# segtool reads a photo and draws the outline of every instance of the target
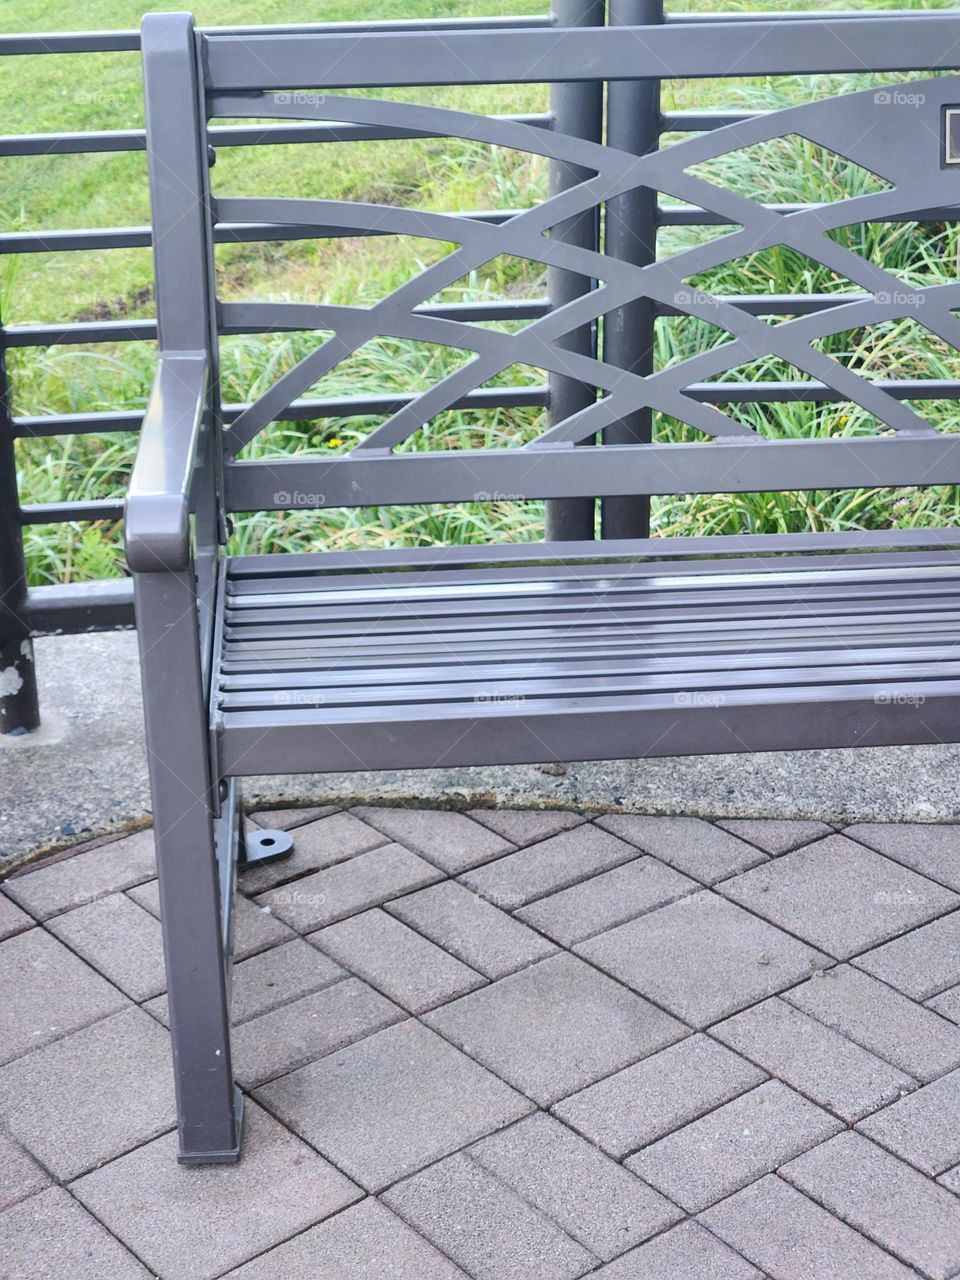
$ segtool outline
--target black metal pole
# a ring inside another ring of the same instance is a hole
[[[551,89],[551,111],[556,132],[601,141],[603,124],[603,83],[599,82],[555,84]],[[589,540],[595,537],[595,499],[556,499],[546,504],[546,537],[558,540]],[[548,424],[553,425],[586,407],[596,399],[596,389],[567,377],[551,374],[549,378]],[[604,26],[606,0],[553,0],[553,14],[558,26]],[[599,248],[599,209],[593,209],[557,225],[552,234],[566,243],[593,249]],[[547,279],[549,296],[554,306],[561,306],[591,290],[596,282],[572,272],[548,268]],[[550,195],[556,194],[584,180],[591,175],[579,167],[552,160],[550,164]],[[586,325],[568,335],[559,345],[578,354],[595,356],[597,352],[597,331],[595,325]]]
[[[607,97],[607,141],[610,146],[641,156],[659,147],[661,127],[659,80],[655,79],[611,82]],[[605,253],[634,265],[645,266],[656,259],[657,192],[641,186],[606,203],[604,237]],[[654,370],[655,315],[650,299],[638,298],[603,317],[603,359],[605,363],[645,376]],[[641,538],[650,535],[650,499],[645,496],[604,497],[601,506],[602,538]],[[609,0],[608,22],[612,26],[641,26],[661,23],[664,17],[663,0]],[[626,444],[650,441],[652,433],[651,410],[642,408],[604,430],[604,444]]]
[[[5,345],[2,326],[0,326],[0,734],[26,733],[40,726],[39,707],[32,644],[28,631],[20,617],[20,610],[26,591],[26,576],[23,550],[13,428],[5,366]]]

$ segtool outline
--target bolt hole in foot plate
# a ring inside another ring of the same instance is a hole
[[[281,830],[265,830],[255,833],[245,832],[238,865],[241,870],[251,867],[283,859],[291,856],[294,850],[294,842],[291,834]]]

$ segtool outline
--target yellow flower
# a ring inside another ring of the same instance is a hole
[[[343,440],[338,437],[332,437],[325,442],[328,448],[335,448],[339,447],[343,444]]]

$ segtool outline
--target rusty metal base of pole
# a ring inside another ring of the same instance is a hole
[[[40,724],[39,708],[32,642],[27,637],[0,639],[0,734],[13,735],[28,733],[38,728]]]

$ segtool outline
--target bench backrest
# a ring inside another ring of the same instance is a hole
[[[258,36],[196,33],[187,15],[153,15],[144,20],[143,43],[161,347],[167,350],[209,350],[215,362],[218,334],[315,330],[333,333],[261,396],[223,421],[223,494],[227,511],[482,500],[499,494],[526,499],[943,484],[960,483],[960,439],[923,419],[922,400],[956,397],[960,382],[903,385],[867,378],[817,348],[820,338],[909,315],[953,349],[960,348],[960,283],[915,288],[842,244],[832,233],[853,224],[940,216],[960,201],[960,170],[946,162],[951,106],[960,106],[960,79],[945,74],[960,64],[960,14],[676,21],[661,25],[560,29],[541,22],[510,30],[446,29],[441,32],[320,33],[308,30]],[[214,117],[312,121],[341,147],[361,137],[452,137],[539,154],[566,176],[541,203],[500,220],[460,217],[385,204],[209,195],[207,119]],[[749,115],[641,156],[538,124],[351,94],[354,89],[493,83],[608,83],[612,131],[616,86],[649,79],[888,72],[929,70],[935,77]],[[456,248],[372,306],[216,301],[212,244],[229,236],[377,233],[453,242]],[[379,336],[441,344],[472,356],[425,392],[351,406],[369,414],[373,402],[387,418],[346,456],[238,461],[237,454],[273,420],[311,416],[317,406],[292,403],[368,341]],[[558,385],[589,389],[558,416],[559,396],[540,436],[521,447],[438,451],[395,451],[434,416],[454,407],[484,403],[485,385],[517,364],[544,369]],[[864,195],[792,211],[771,207],[693,171],[726,154],[795,134],[880,178]],[[440,291],[503,254],[533,260],[566,277],[598,283],[559,299],[515,333],[483,327],[489,311],[431,304]],[[695,286],[700,274],[779,245],[824,265],[857,290],[844,299],[805,298],[776,325],[764,319],[763,299],[714,297]],[[659,315],[690,315],[725,330],[730,340],[663,370],[621,367],[578,339],[601,329],[612,345],[639,306]],[[873,432],[826,439],[772,439],[721,409],[740,399],[840,401],[856,405],[876,424]],[[617,252],[615,229],[650,192],[659,192],[729,230],[661,261]],[[802,378],[751,388],[712,380],[764,356],[774,356],[799,370]],[[691,428],[683,443],[644,438],[643,415],[662,415]],[[607,235],[591,244],[567,232],[580,218],[599,226],[602,211]]]

